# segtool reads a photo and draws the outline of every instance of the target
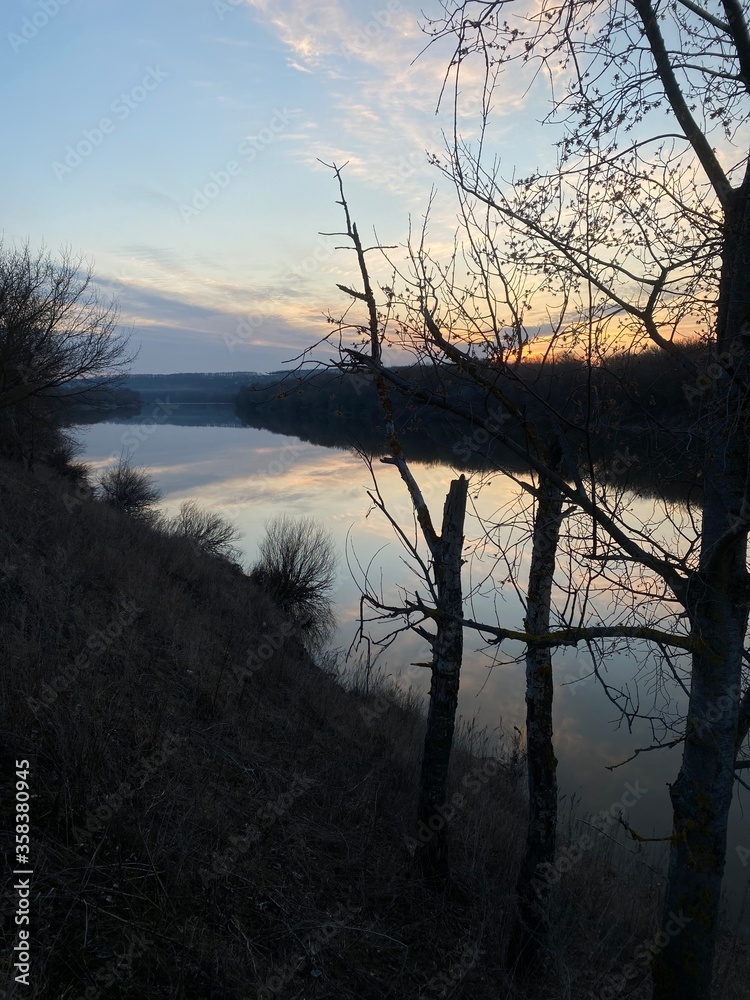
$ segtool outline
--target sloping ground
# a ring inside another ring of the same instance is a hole
[[[449,826],[456,874],[446,893],[425,888],[404,841],[411,828],[424,722],[414,705],[387,692],[366,699],[317,667],[275,609],[236,567],[195,554],[189,545],[77,496],[63,480],[39,478],[0,464],[0,631],[5,665],[0,686],[0,742],[3,752],[2,801],[13,801],[15,760],[29,760],[31,889],[30,986],[15,984],[12,956],[2,971],[6,996],[51,1000],[82,998],[274,998],[596,997],[655,931],[653,894],[646,883],[625,885],[594,851],[565,875],[551,902],[557,947],[526,993],[510,986],[502,962],[524,822],[518,763],[472,758],[466,745],[455,751],[454,786],[466,794]],[[741,998],[747,957],[728,939],[722,945],[717,996]],[[3,898],[4,926],[10,929],[18,898],[6,865]],[[643,964],[614,997],[647,997]],[[14,864],[12,816],[4,809],[2,856]]]

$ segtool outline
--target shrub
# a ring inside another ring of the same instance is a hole
[[[209,555],[226,558],[231,561],[237,561],[239,551],[234,544],[241,536],[239,529],[220,515],[200,508],[194,500],[187,500],[181,506],[178,514],[169,524],[169,530],[172,534],[186,538],[201,552]]]
[[[152,521],[156,519],[158,513],[153,509],[163,495],[145,469],[132,466],[127,458],[121,457],[115,466],[109,468],[100,477],[98,483],[101,498],[107,504],[135,517]]]
[[[301,631],[307,645],[312,649],[320,649],[333,633],[336,623],[332,608],[332,592],[335,578],[336,560],[333,540],[330,534],[312,518],[295,519],[282,515],[267,523],[265,536],[259,545],[259,560],[251,573],[251,578],[271,595],[280,608],[291,618]]]

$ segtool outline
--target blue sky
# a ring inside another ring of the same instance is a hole
[[[36,0],[7,0],[0,15],[6,155],[0,163],[4,239],[57,250],[65,244],[94,262],[99,282],[118,299],[123,320],[141,351],[133,370],[142,372],[272,370],[326,332],[322,314],[344,304],[335,282],[351,279],[351,258],[318,232],[341,228],[333,178],[316,159],[347,161],[347,192],[362,232],[376,230],[384,243],[404,243],[409,219],[422,216],[432,184],[440,190],[430,226],[435,246],[448,245],[455,225],[453,195],[426,160],[425,149],[439,151],[447,117],[434,115],[437,97],[450,53],[447,43],[414,60],[426,43],[419,24],[423,14],[439,14],[438,0],[321,0],[315,3],[298,0]],[[508,95],[495,138],[513,162],[537,150],[519,96]]]

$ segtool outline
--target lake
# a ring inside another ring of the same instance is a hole
[[[403,560],[404,552],[387,521],[366,495],[373,484],[364,462],[355,454],[244,425],[232,407],[183,408],[167,417],[150,405],[140,417],[76,427],[85,461],[96,471],[128,452],[134,465],[147,467],[163,494],[162,508],[172,515],[187,498],[220,513],[240,527],[245,564],[253,564],[266,521],[281,513],[314,517],[332,533],[339,557],[335,612],[340,625],[333,645],[346,652],[357,632],[360,590],[347,565],[370,568],[370,579],[389,597],[397,598],[399,584],[413,587],[415,578]],[[644,753],[613,771],[606,770],[653,741],[646,722],[635,719],[631,732],[591,672],[591,657],[584,646],[555,651],[555,747],[560,791],[568,803],[578,797],[577,815],[611,808],[630,789],[638,791],[636,804],[627,810],[630,826],[643,836],[665,837],[672,828],[667,784],[677,778],[681,748]],[[483,649],[480,637],[467,630],[459,703],[459,716],[492,733],[523,728],[525,716],[523,646],[504,642],[496,659]],[[476,587],[466,617],[521,629],[523,612],[512,583],[502,583],[509,573],[493,546],[481,559],[478,550],[465,566],[465,588]],[[731,818],[725,880],[733,923],[750,939],[750,913],[742,913],[750,876],[750,830],[742,812],[749,796],[738,788]],[[429,670],[406,672],[410,663],[430,660],[429,646],[419,636],[406,632],[381,654],[376,663],[383,673],[428,693]],[[502,522],[505,509],[514,502],[518,488],[499,474],[468,506],[466,532],[470,550],[480,533],[477,512]],[[392,514],[409,530],[413,522],[410,500],[395,468],[375,462],[379,488]],[[449,484],[456,473],[446,464],[412,466],[438,525]],[[647,646],[639,644],[631,653],[613,652],[604,665],[607,681],[620,689],[630,684],[637,668],[647,669]],[[674,684],[643,680],[640,699],[649,708],[668,699],[685,702]],[[632,496],[628,507],[631,516],[648,525],[654,502]],[[521,591],[526,588],[528,545],[519,550]],[[508,550],[512,538],[507,528],[497,527],[502,549]],[[394,624],[372,628],[374,636],[384,636]],[[621,833],[622,850],[637,850]],[[591,600],[606,603],[606,590]]]

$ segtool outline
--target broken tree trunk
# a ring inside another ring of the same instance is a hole
[[[432,644],[433,651],[432,674],[427,725],[420,779],[418,811],[421,847],[421,859],[428,874],[439,879],[446,877],[448,872],[445,833],[451,814],[446,798],[448,774],[455,724],[463,649],[463,628],[459,621],[463,611],[461,573],[464,524],[468,483],[465,477],[452,481],[444,507],[441,535],[433,549],[433,556],[437,595],[436,631]]]

